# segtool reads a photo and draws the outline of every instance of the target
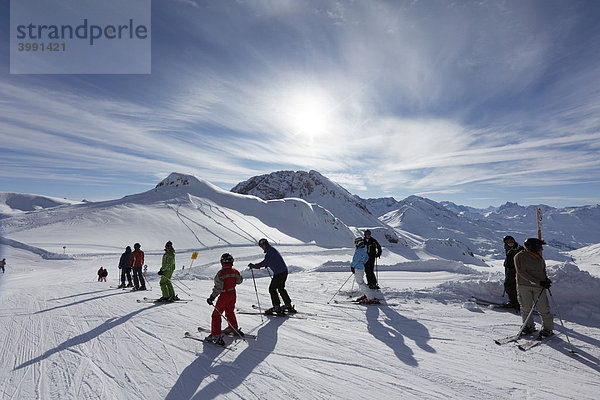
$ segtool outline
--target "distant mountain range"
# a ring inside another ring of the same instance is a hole
[[[447,202],[440,203],[418,196],[411,196],[399,201],[391,197],[364,199],[354,195],[316,171],[280,171],[251,178],[226,191],[190,175],[174,173],[158,183],[154,189],[115,200],[99,202],[76,202],[44,196],[13,193],[0,193],[0,206],[3,234],[15,246],[40,248],[39,254],[61,250],[65,242],[73,252],[84,236],[87,244],[94,242],[93,250],[82,245],[79,253],[120,250],[123,242],[144,241],[146,248],[161,250],[167,238],[183,249],[253,244],[262,236],[279,243],[294,244],[314,244],[327,247],[351,247],[355,236],[361,236],[368,227],[383,246],[408,260],[417,259],[425,254],[458,261],[476,263],[477,255],[503,257],[502,238],[509,233],[520,243],[537,234],[536,206],[523,206],[509,202],[498,208],[478,209]],[[543,236],[550,245],[546,254],[559,257],[558,252],[600,243],[600,207],[596,205],[560,209],[541,205],[544,214]]]
[[[347,190],[315,171],[280,171],[254,177],[235,186],[232,191],[238,193],[251,194],[264,199],[280,199],[288,197],[298,197],[325,207],[349,226],[380,226],[373,221],[374,216],[380,223],[395,228],[396,234],[410,242],[416,234],[421,241],[429,239],[457,239],[478,254],[499,253],[502,249],[502,238],[506,235],[512,235],[521,243],[527,238],[537,235],[536,208],[540,207],[543,212],[543,235],[546,241],[558,250],[570,250],[600,242],[600,207],[596,205],[564,208],[555,208],[545,205],[522,206],[509,202],[497,208],[491,207],[481,209],[444,202],[439,203],[419,196],[410,196],[400,202],[392,197],[363,199],[351,194]]]

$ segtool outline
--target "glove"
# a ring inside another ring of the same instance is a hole
[[[351,267],[351,271],[354,275],[355,273],[355,268],[353,267]]]
[[[550,289],[552,283],[550,279],[546,279],[546,280],[540,282],[540,286],[541,286],[546,289]]]
[[[248,265],[249,268],[254,269],[259,269],[261,268],[254,265],[256,264],[250,263]]]
[[[214,300],[215,298],[211,295],[208,299],[207,297],[207,302],[209,305],[213,305]]]
[[[159,270],[158,273],[158,275],[164,275],[164,272],[161,270]]]

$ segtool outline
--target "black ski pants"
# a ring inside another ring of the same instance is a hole
[[[288,276],[288,271],[274,275],[272,279],[269,287],[269,291],[273,307],[278,307],[281,305],[278,293],[280,294],[285,306],[291,306],[291,300],[285,288],[285,284]]]
[[[125,280],[127,277],[128,285],[132,285],[131,268],[129,267],[122,267],[121,272],[121,281],[122,285],[125,285]]]
[[[145,290],[145,282],[142,271],[142,266],[138,266],[138,267],[134,266],[133,269],[133,277],[134,285],[135,289],[144,288]]]
[[[367,285],[370,287],[376,285],[377,285],[377,280],[374,272],[375,258],[374,256],[369,256],[369,257],[368,261],[364,264],[365,269],[365,273],[367,281]]]

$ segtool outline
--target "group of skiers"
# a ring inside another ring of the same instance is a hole
[[[243,281],[241,274],[233,267],[234,259],[228,252],[221,256],[220,262],[222,267],[214,277],[214,286],[211,294],[207,299],[207,303],[214,307],[211,319],[211,334],[204,339],[221,345],[225,344],[222,335],[235,333],[240,336],[244,335],[238,325],[235,313],[236,293],[235,287]],[[297,313],[285,288],[288,272],[288,268],[281,254],[263,237],[257,243],[265,254],[264,259],[257,263],[249,263],[248,267],[252,269],[269,268],[273,271],[269,292],[271,299],[272,307],[266,310],[265,314],[271,315],[275,314],[282,316],[286,313]],[[223,315],[226,319],[228,327],[221,331],[221,319]],[[217,297],[217,303],[213,304]]]
[[[144,253],[141,249],[140,243],[135,243],[133,253],[130,246],[125,247],[125,251],[121,256],[118,267],[121,271],[121,283],[118,288],[131,287],[133,291],[142,290],[146,290],[144,276],[142,270],[144,263]],[[128,284],[125,286],[125,280],[127,277]],[[133,273],[133,285],[132,282],[132,271]]]
[[[376,297],[377,291],[380,287],[379,286],[374,272],[375,260],[380,257],[382,253],[381,247],[377,240],[371,236],[371,230],[365,230],[364,237],[357,237],[354,242],[355,244],[355,250],[351,264],[351,271],[354,275],[357,284],[363,295],[358,298],[358,302],[368,304],[376,304],[380,302]],[[363,275],[367,277],[367,284],[364,283]]]
[[[100,267],[97,273],[98,277],[98,282],[106,282],[106,278],[108,275],[108,270],[102,267]]]
[[[520,310],[524,326],[522,334],[530,334],[536,331],[531,311],[535,305],[542,318],[543,329],[539,333],[540,338],[553,336],[553,320],[545,290],[550,288],[552,282],[547,277],[545,261],[542,256],[544,241],[536,238],[529,238],[524,243],[524,247],[520,246],[512,236],[506,236],[504,240],[505,258],[505,278],[504,287],[509,299],[505,306]],[[224,253],[220,259],[221,268],[214,277],[214,286],[206,302],[214,307],[211,319],[211,333],[204,340],[224,345],[223,334],[245,335],[238,325],[235,313],[236,297],[236,286],[244,282],[240,272],[234,268],[234,257],[229,253]],[[377,291],[379,287],[374,271],[375,262],[382,254],[381,246],[371,235],[371,230],[365,230],[364,237],[355,238],[355,250],[351,264],[351,270],[362,294],[356,301],[366,304],[378,304]],[[247,264],[250,269],[270,268],[273,273],[269,289],[272,306],[264,314],[283,315],[296,312],[285,286],[288,274],[288,268],[281,254],[264,238],[257,242],[265,255],[263,261]],[[139,243],[135,243],[133,253],[128,245],[118,264],[121,271],[121,283],[120,287],[132,287],[130,272],[133,268],[134,290],[146,290],[145,283],[141,269],[144,262],[144,254]],[[175,252],[172,242],[168,241],[165,245],[161,268],[158,272],[162,296],[156,302],[171,302],[179,300],[174,290],[171,278],[175,270]],[[226,319],[227,327],[221,330],[221,317]],[[126,277],[129,283],[125,286]]]
[[[524,247],[519,245],[513,237],[509,235],[504,237],[504,247],[506,256],[504,264],[505,270],[505,278],[504,287],[509,299],[507,307],[520,310],[524,327],[521,334],[533,334],[536,330],[531,311],[534,305],[542,318],[542,329],[539,333],[539,338],[543,338],[553,336],[554,324],[546,291],[551,288],[552,281],[547,277],[546,266],[542,253],[546,241],[536,238],[528,238],[524,243]]]

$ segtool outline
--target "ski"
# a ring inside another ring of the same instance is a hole
[[[523,351],[527,351],[534,347],[535,347],[541,344],[545,343],[558,335],[559,334],[555,334],[555,335],[549,337],[539,338],[539,337],[517,345],[518,348]]]
[[[291,314],[287,313],[283,315],[272,314],[268,314],[262,313],[258,311],[247,311],[237,310],[235,311],[237,314],[252,315],[264,315],[268,317],[292,318],[303,319],[308,319],[304,316],[300,316],[295,314]]]
[[[530,334],[525,334],[521,333],[521,335],[514,335],[508,336],[504,338],[495,339],[494,342],[499,345],[502,345],[513,342],[516,342],[520,339],[526,336],[530,336],[538,332],[536,331]]]
[[[187,303],[191,301],[193,300],[191,299],[184,299],[176,300],[171,302],[161,301],[157,301],[160,299],[153,299],[145,297],[142,299],[135,300],[139,303],[150,303],[161,304],[180,303]]]
[[[212,341],[207,340],[203,338],[201,338],[189,332],[185,332],[184,334],[184,338],[192,339],[198,341],[205,343],[210,343],[216,346],[227,349],[231,350],[235,347],[231,347],[225,344],[226,345],[221,345],[216,343]]]
[[[400,305],[396,303],[385,303],[381,302],[377,303],[363,303],[353,300],[334,300],[335,305],[336,304],[352,304],[368,306],[396,306]]]
[[[241,337],[234,332],[230,332],[232,333],[225,333],[226,336],[229,336],[235,339],[257,339],[257,335],[242,333],[244,335]],[[197,328],[198,332],[209,332],[209,334],[211,330],[207,328],[199,327]]]
[[[478,305],[483,306],[487,308],[498,309],[506,310],[515,312],[516,313],[520,313],[520,310],[514,308],[503,303],[500,303],[483,299],[477,298],[473,296],[470,300],[471,301]]]
[[[286,312],[286,314],[298,314],[310,316],[317,316],[317,314],[313,313],[301,312],[295,311],[297,312]],[[252,307],[254,309],[258,310],[259,308],[258,306],[253,304]]]

